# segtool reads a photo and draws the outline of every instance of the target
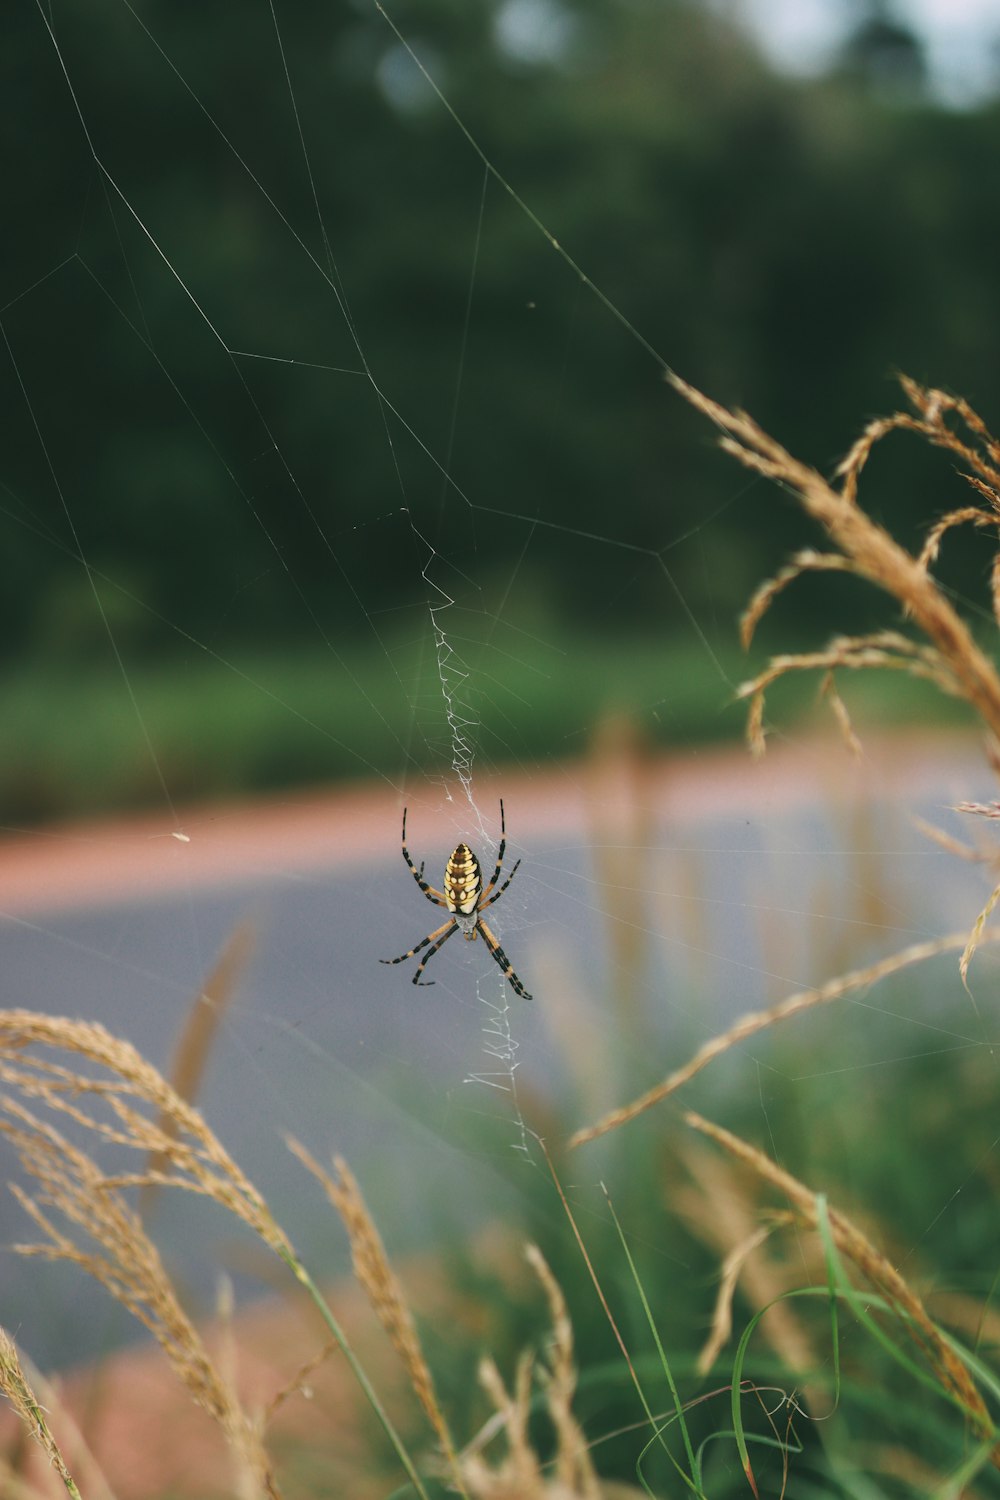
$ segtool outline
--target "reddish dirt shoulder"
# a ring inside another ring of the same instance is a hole
[[[282,870],[304,871],[392,861],[398,856],[397,828],[404,798],[397,789],[383,783],[306,790],[257,801],[185,808],[176,818],[164,812],[10,833],[0,843],[0,912],[21,917],[42,910],[158,897],[163,892],[252,883]],[[476,780],[475,799],[487,826],[493,827],[500,795],[505,799],[509,832],[523,842],[539,836],[583,835],[595,825],[605,828],[626,805],[688,824],[720,814],[744,811],[761,817],[772,807],[786,809],[859,784],[872,793],[918,795],[921,789],[955,783],[955,796],[991,795],[989,771],[973,736],[899,734],[871,739],[857,762],[829,738],[778,745],[756,763],[742,747],[728,746],[677,755],[646,757],[630,746],[613,746],[585,761]],[[438,821],[467,830],[476,820],[464,798],[450,801],[439,786],[424,784],[407,792],[411,829]]]

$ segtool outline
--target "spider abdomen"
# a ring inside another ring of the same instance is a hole
[[[470,916],[476,911],[483,889],[481,868],[478,859],[468,845],[460,843],[449,858],[444,874],[444,891],[448,911],[464,916]]]

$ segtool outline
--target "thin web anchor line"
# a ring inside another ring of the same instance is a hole
[[[488,172],[484,170],[473,251],[463,321],[461,342],[446,452],[442,477],[442,487],[438,521],[443,523],[450,481],[459,410],[463,387],[474,293],[478,271],[489,176]]]
[[[609,313],[650,356],[665,374],[675,373],[669,363],[642,334],[598,284],[594,282],[493,163],[389,14],[380,0],[373,0],[374,7],[393,33],[488,173],[508,195],[522,213]]]

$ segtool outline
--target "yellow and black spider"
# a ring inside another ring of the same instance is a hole
[[[424,948],[429,948],[413,976],[413,983],[429,985],[435,981],[421,981],[420,977],[430,959],[456,930],[460,930],[467,941],[473,941],[480,933],[491,954],[516,993],[525,999],[531,999],[491,930],[482,919],[481,913],[498,899],[511,883],[521,861],[517,860],[503,884],[495,889],[500,876],[506,848],[503,803],[500,799],[501,835],[496,864],[491,880],[484,888],[481,867],[475,854],[467,844],[460,843],[449,858],[444,873],[444,891],[440,892],[423,879],[424,861],[417,870],[409,854],[406,843],[406,808],[403,813],[402,854],[417,884],[428,900],[450,912],[448,920],[400,957],[379,961],[385,964],[398,964],[414,956]]]

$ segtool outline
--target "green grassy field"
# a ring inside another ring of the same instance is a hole
[[[367,776],[401,777],[415,766],[437,772],[451,761],[445,703],[434,660],[409,644],[387,652],[351,645],[337,655],[315,645],[270,653],[131,666],[127,683],[114,665],[58,670],[41,661],[0,676],[0,701],[4,703],[0,788],[0,821],[20,823],[164,804],[164,787],[176,801],[196,801]],[[528,767],[585,754],[596,726],[611,713],[627,715],[652,744],[675,751],[742,735],[746,712],[729,687],[748,675],[748,661],[735,643],[714,662],[702,644],[576,637],[531,656],[489,655],[463,699],[480,723],[471,735],[479,765],[518,763]],[[861,725],[936,722],[963,712],[927,685],[896,674],[853,673],[842,689]],[[817,711],[815,681],[795,678],[775,692],[783,724]]]

